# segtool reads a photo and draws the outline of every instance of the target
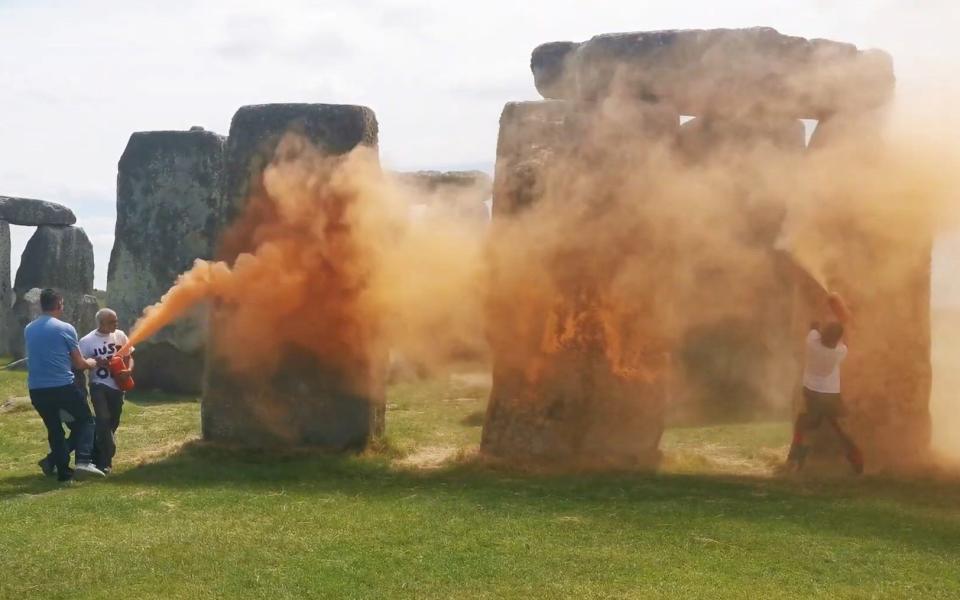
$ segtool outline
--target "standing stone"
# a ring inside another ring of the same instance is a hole
[[[13,357],[17,359],[24,357],[23,327],[41,314],[40,300],[41,288],[31,288],[16,297],[15,304],[10,308],[10,320],[9,343]]]
[[[82,336],[98,328],[99,325],[96,320],[96,314],[100,308],[99,302],[95,296],[90,294],[81,296],[75,323],[78,335]]]
[[[203,435],[206,439],[254,445],[315,445],[341,450],[363,448],[372,437],[383,433],[385,405],[384,398],[385,353],[382,360],[352,362],[345,359],[338,365],[328,364],[293,347],[283,350],[279,371],[265,377],[255,372],[234,372],[218,341],[218,333],[231,327],[229,309],[215,305],[210,312],[210,331],[201,414]],[[250,198],[266,194],[262,180],[263,172],[273,158],[281,137],[288,132],[300,134],[324,152],[334,155],[344,154],[358,146],[377,147],[377,122],[372,110],[359,106],[312,104],[279,104],[241,107],[232,119],[225,160],[225,187],[223,223],[230,225],[243,211]],[[232,263],[240,253],[252,249],[251,231],[233,226],[227,236],[222,236],[219,257]],[[360,355],[369,354],[361,349],[344,349]]]
[[[580,230],[608,232],[607,219],[616,219],[618,205],[632,201],[618,185],[647,149],[673,144],[679,116],[667,107],[652,105],[622,107],[549,101],[507,104],[502,115],[495,176],[490,255],[491,289],[488,300],[488,334],[494,359],[493,382],[481,444],[482,451],[501,458],[565,463],[649,465],[657,460],[664,420],[664,348],[655,322],[659,314],[650,302],[659,285],[652,280],[627,294],[613,281],[638,257],[612,248],[640,248],[645,235],[644,225],[586,241]],[[524,218],[535,228],[538,211],[561,210],[560,203],[580,207],[553,225],[558,229],[546,239],[525,237]]]
[[[132,134],[118,164],[116,233],[108,270],[107,305],[118,313],[121,328],[129,332],[145,308],[157,302],[175,281],[178,275],[191,267],[195,259],[213,259],[222,206],[221,179],[225,137],[195,127],[189,131],[139,132]],[[191,317],[180,320],[137,346],[136,354],[137,383],[140,388],[155,388],[176,393],[201,393],[204,359],[205,313],[195,310]]]
[[[30,320],[24,320],[29,313],[23,306],[28,301],[24,295],[33,288],[55,288],[64,296],[64,320],[77,325],[80,320],[84,296],[93,292],[94,258],[92,245],[82,228],[72,226],[40,226],[28,242],[22,255],[13,290],[15,295],[14,316],[8,335],[12,354],[18,358],[23,357],[23,328]],[[78,330],[79,336],[87,333]]]
[[[872,225],[874,207],[858,206],[842,217],[822,224],[820,234],[835,246],[833,256],[823,267],[829,290],[839,292],[851,308],[852,319],[846,328],[849,352],[841,368],[841,390],[848,413],[845,424],[857,443],[863,447],[867,469],[908,468],[928,460],[932,425],[929,407],[932,382],[931,333],[931,269],[933,234],[928,223],[913,223],[907,214],[898,224],[908,235],[896,235]],[[838,114],[820,123],[811,141],[811,157],[835,151],[845,155],[851,147],[864,154],[881,147],[882,120],[879,114]],[[797,302],[797,327],[823,316],[826,303],[825,291],[808,284]],[[822,427],[811,442],[812,453],[823,460],[820,467],[841,466],[843,459],[837,442],[829,430]]]
[[[8,329],[10,325],[12,314],[12,307],[14,300],[11,288],[11,243],[9,223],[0,219],[0,353],[5,354],[9,353],[9,334]]]
[[[710,420],[725,420],[763,416],[782,416],[788,412],[793,396],[781,383],[796,380],[795,340],[790,335],[793,289],[792,271],[786,270],[779,254],[774,249],[787,211],[781,197],[762,194],[762,178],[776,167],[791,172],[798,170],[806,142],[804,127],[801,121],[788,117],[758,114],[731,118],[713,113],[690,120],[681,126],[679,146],[682,157],[693,168],[704,168],[724,177],[725,192],[713,199],[714,207],[728,214],[711,227],[729,245],[715,248],[706,243],[687,250],[684,267],[696,274],[697,286],[683,291],[693,296],[682,300],[681,305],[703,307],[689,316],[688,329],[678,348],[679,367],[683,370],[673,394],[675,414]]]

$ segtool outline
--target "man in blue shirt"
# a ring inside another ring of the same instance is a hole
[[[32,403],[46,425],[52,457],[59,481],[71,480],[75,470],[69,468],[69,453],[61,419],[61,411],[71,416],[76,439],[76,473],[103,477],[104,473],[91,464],[95,422],[88,405],[74,383],[73,369],[84,370],[97,368],[97,360],[83,358],[79,350],[78,337],[73,326],[60,320],[63,313],[63,297],[50,288],[41,291],[40,302],[42,314],[25,327],[24,331],[28,369],[28,387]]]

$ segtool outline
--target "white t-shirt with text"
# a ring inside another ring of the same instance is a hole
[[[118,329],[108,335],[95,330],[84,336],[79,343],[80,354],[85,358],[108,358],[112,356],[128,341],[126,334]],[[90,384],[97,383],[119,390],[118,386],[107,368],[103,366],[90,370]]]
[[[835,348],[828,348],[822,344],[820,332],[812,329],[806,339],[806,358],[803,376],[803,386],[810,390],[822,393],[840,393],[840,364],[847,355],[848,350],[844,342],[839,342]]]

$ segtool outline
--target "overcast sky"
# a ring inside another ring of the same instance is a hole
[[[882,47],[894,55],[901,93],[920,90],[934,95],[956,70],[960,0],[748,0],[644,1],[488,0],[484,2],[359,0],[345,1],[96,1],[0,0],[0,194],[43,198],[70,205],[95,244],[97,287],[104,288],[114,226],[116,165],[132,131],[202,127],[226,134],[232,114],[240,105],[270,102],[360,103],[373,107],[379,120],[381,157],[388,168],[492,168],[499,114],[505,101],[537,98],[529,68],[529,51],[539,43],[555,40],[583,40],[602,32],[682,28],[773,26],[783,33],[853,42],[862,47]],[[955,266],[937,264],[938,292],[960,303],[960,289],[954,284]],[[14,228],[14,268],[31,229]]]

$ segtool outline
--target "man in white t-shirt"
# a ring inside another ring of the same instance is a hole
[[[96,313],[98,328],[83,337],[78,344],[83,357],[97,359],[98,367],[90,372],[90,394],[95,414],[96,457],[97,467],[108,474],[112,469],[112,461],[116,451],[115,434],[119,426],[124,399],[124,394],[112,376],[107,366],[107,361],[128,342],[127,335],[121,330],[117,329],[118,321],[117,313],[105,307]],[[126,360],[127,371],[132,371],[134,365],[131,348]]]
[[[845,414],[841,395],[840,376],[840,366],[849,351],[843,342],[844,326],[839,322],[830,322],[821,328],[815,322],[806,338],[805,361],[803,376],[803,394],[806,408],[798,415],[794,430],[794,436],[787,461],[798,469],[802,468],[808,449],[805,443],[806,434],[819,427],[824,420],[835,430],[844,446],[846,457],[857,474],[862,473],[864,467],[862,454],[848,434],[839,425],[838,419]],[[846,309],[836,311],[839,318],[846,318]],[[835,302],[842,306],[837,296]]]

